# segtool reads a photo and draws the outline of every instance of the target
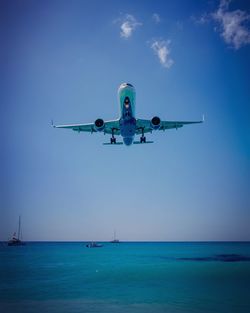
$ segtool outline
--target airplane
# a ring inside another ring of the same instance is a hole
[[[129,83],[122,83],[118,89],[118,96],[120,108],[120,117],[115,120],[105,121],[100,118],[96,119],[94,123],[82,124],[56,125],[52,124],[53,128],[64,128],[79,132],[88,132],[92,133],[101,132],[111,135],[110,142],[102,144],[107,145],[120,145],[124,143],[127,147],[133,144],[140,144],[153,143],[153,141],[147,141],[144,133],[151,133],[155,130],[160,130],[177,129],[185,125],[190,124],[200,123],[204,122],[204,119],[199,121],[162,121],[158,116],[154,116],[151,120],[135,118],[135,102],[136,94],[134,86]],[[116,137],[114,137],[120,135],[122,136],[124,142],[117,142]],[[139,141],[134,141],[135,135],[141,135]]]

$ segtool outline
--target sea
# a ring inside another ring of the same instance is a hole
[[[250,242],[122,242],[118,244],[103,242],[103,247],[97,248],[86,248],[86,242],[28,242],[25,246],[10,247],[5,243],[0,243],[0,312],[30,313],[37,312],[62,313],[70,312],[93,313],[99,312],[170,313],[246,313],[250,312]]]

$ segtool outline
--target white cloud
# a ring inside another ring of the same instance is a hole
[[[174,62],[170,57],[170,51],[169,47],[170,43],[170,40],[166,41],[162,40],[158,41],[154,41],[151,47],[155,53],[157,55],[162,66],[169,69],[173,64]]]
[[[221,0],[218,10],[212,14],[212,18],[219,24],[219,30],[220,34],[226,43],[234,47],[236,50],[245,45],[250,43],[250,31],[245,23],[250,20],[250,16],[245,11],[239,10],[229,11],[228,7],[230,1],[226,0]]]
[[[159,15],[160,14],[154,13],[152,16],[153,21],[157,24],[161,22],[161,19]]]
[[[138,22],[133,15],[127,14],[123,20],[122,23],[120,27],[121,29],[120,36],[127,39],[127,38],[131,37],[131,36],[133,32],[137,27],[142,25],[142,23]]]
[[[209,14],[205,13],[204,12],[201,16],[197,17],[193,15],[191,17],[191,22],[192,20],[195,24],[200,25],[198,24],[202,25],[207,23],[211,20],[211,16]]]

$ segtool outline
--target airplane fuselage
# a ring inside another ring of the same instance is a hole
[[[121,84],[118,90],[118,96],[120,108],[120,117],[119,122],[120,128],[120,132],[123,139],[124,144],[128,146],[132,144],[134,140],[134,138],[136,131],[135,105],[135,100],[136,96],[135,89],[132,85],[128,83]]]

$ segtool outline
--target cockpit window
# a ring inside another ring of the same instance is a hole
[[[129,83],[127,83],[127,86],[133,87],[133,85]]]

